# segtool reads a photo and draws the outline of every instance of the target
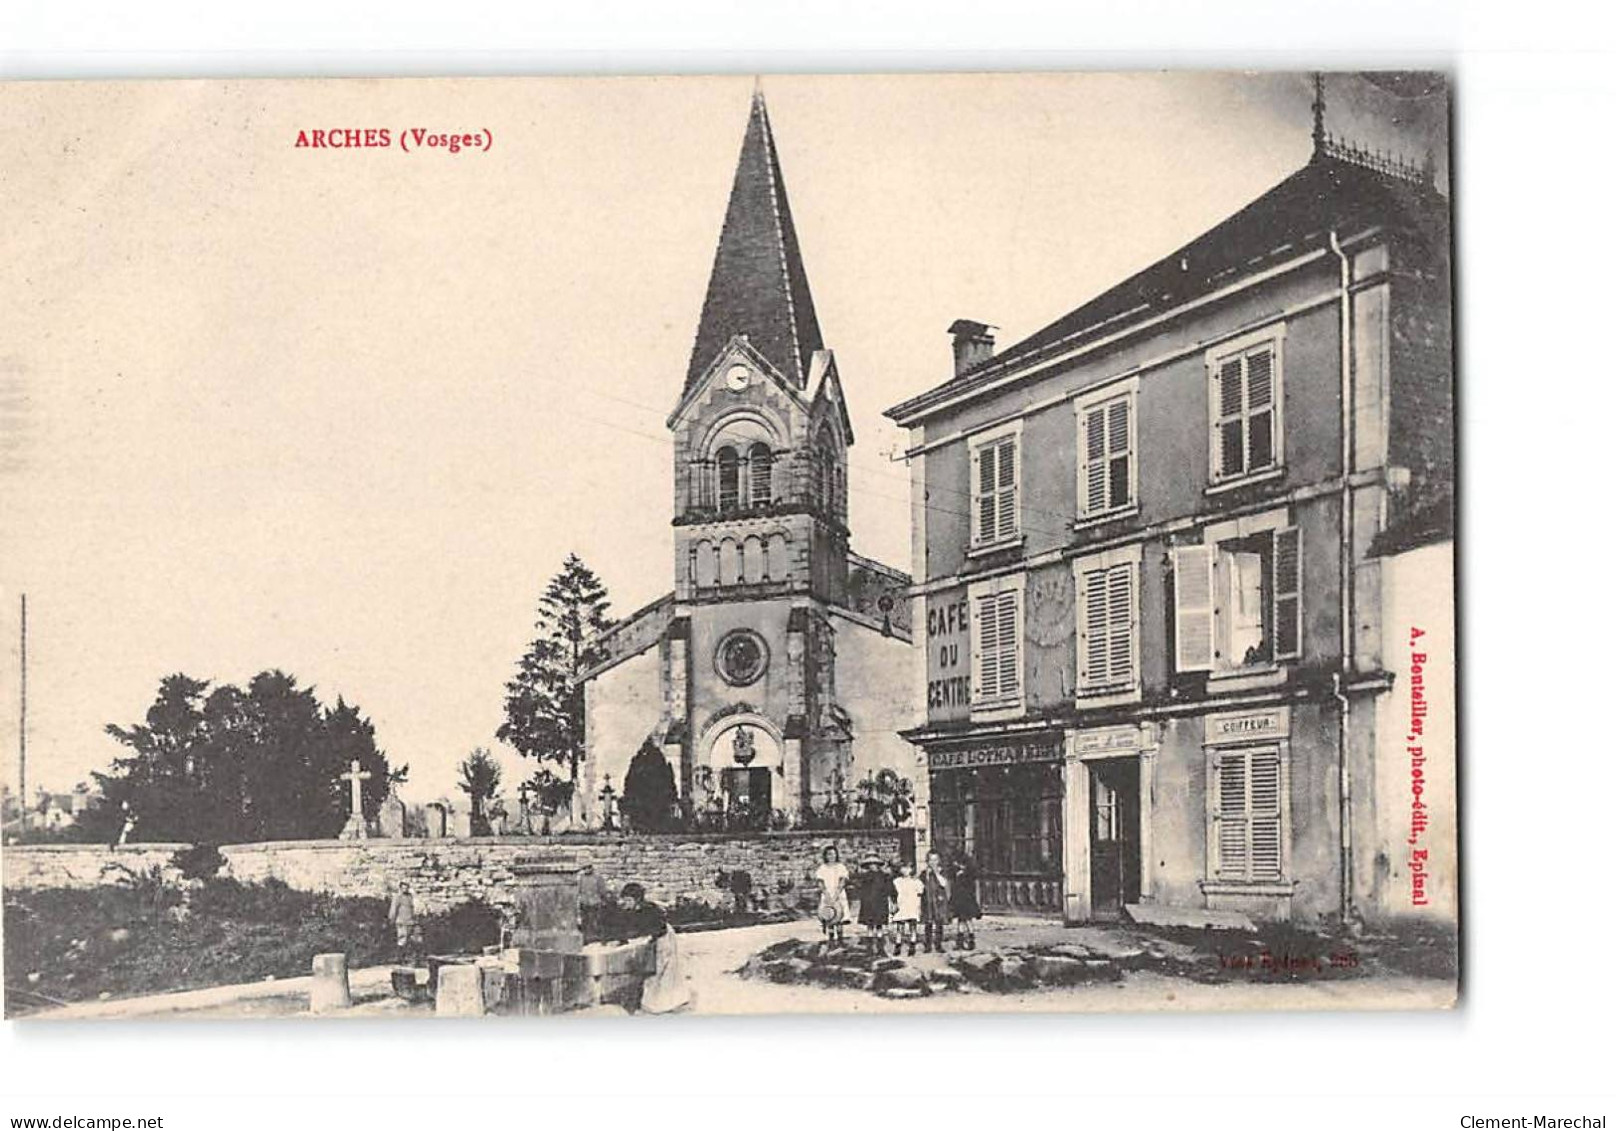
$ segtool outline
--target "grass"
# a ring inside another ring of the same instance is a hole
[[[130,884],[82,890],[56,889],[6,893],[4,904],[4,965],[7,1016],[20,1016],[57,1004],[174,991],[306,975],[317,952],[346,952],[351,969],[386,962],[395,957],[385,900],[297,892],[276,881],[252,885],[214,878],[194,886],[187,897],[181,888],[140,877]],[[422,916],[423,933],[444,946],[456,946],[459,934],[488,917],[459,907],[445,916]]]

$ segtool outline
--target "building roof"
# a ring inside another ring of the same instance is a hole
[[[763,95],[755,92],[684,386],[686,392],[703,376],[733,336],[740,335],[800,389],[805,385],[813,353],[824,347],[802,260]]]
[[[1378,225],[1409,231],[1446,249],[1448,200],[1419,172],[1394,160],[1329,142],[1304,167],[1210,230],[1038,331],[939,385],[886,411],[888,417],[903,422],[918,420],[938,405],[1057,352],[1115,332],[1229,284],[1238,277],[1327,244],[1330,230],[1345,235]]]

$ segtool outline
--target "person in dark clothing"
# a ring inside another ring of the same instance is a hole
[[[934,944],[938,952],[943,951],[945,932],[950,913],[951,882],[939,852],[932,850],[927,855],[926,866],[920,877],[923,886],[922,905],[922,920],[925,952],[932,952]]]
[[[662,908],[647,900],[644,887],[635,881],[624,884],[619,894],[617,904],[608,918],[606,937],[622,942],[641,937],[659,938],[668,931],[667,915]]]
[[[885,955],[885,936],[896,894],[891,875],[882,859],[872,856],[862,860],[859,887],[859,922],[865,929],[865,945],[879,954]]]
[[[956,950],[976,949],[975,923],[981,916],[981,908],[977,893],[977,876],[974,864],[968,855],[961,855],[954,865],[950,909],[956,922]]]

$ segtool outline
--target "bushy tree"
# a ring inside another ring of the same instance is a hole
[[[622,811],[628,819],[630,831],[651,832],[666,831],[672,824],[677,792],[672,768],[652,737],[647,737],[630,763],[625,775],[621,804]]]
[[[502,771],[498,763],[487,749],[478,747],[457,767],[460,775],[459,788],[469,796],[471,808],[471,831],[473,836],[485,836],[491,833],[487,803],[497,794],[501,781]]]
[[[570,554],[539,600],[534,639],[518,663],[517,675],[506,685],[505,719],[496,735],[539,766],[530,782],[542,790],[553,790],[557,774],[547,771],[546,763],[554,763],[563,774],[570,800],[576,801],[579,767],[584,755],[584,693],[581,675],[606,657],[595,639],[613,624],[608,615],[609,600],[603,583],[577,556]]]
[[[134,823],[132,841],[183,841],[205,844],[330,837],[341,831],[349,813],[349,785],[340,777],[356,759],[371,776],[362,786],[362,806],[367,817],[374,817],[391,784],[404,780],[408,767],[393,770],[376,744],[373,724],[343,698],[327,709],[290,674],[268,670],[254,677],[245,689],[227,683],[209,690],[209,683],[179,673],[164,678],[143,723],[125,727],[111,724],[106,731],[132,753],[114,761],[110,774],[96,774],[103,796],[97,823],[114,838],[123,824],[124,805]]]

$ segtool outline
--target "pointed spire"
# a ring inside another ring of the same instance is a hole
[[[686,390],[706,372],[733,335],[746,335],[750,345],[800,388],[806,383],[810,359],[823,344],[791,215],[761,84],[754,87],[749,117],[685,383]]]

